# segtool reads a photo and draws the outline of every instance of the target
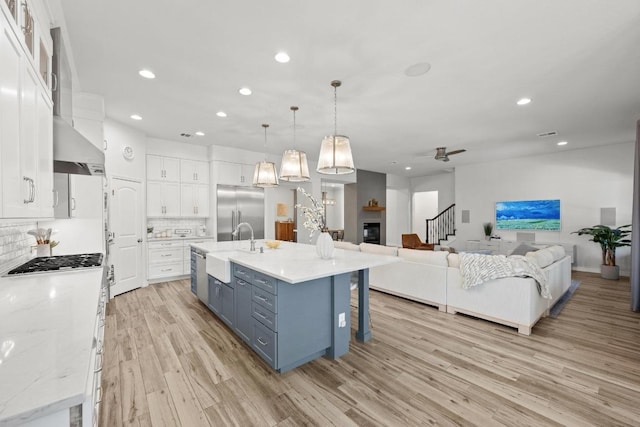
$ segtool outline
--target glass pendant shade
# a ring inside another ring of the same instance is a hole
[[[264,161],[256,163],[253,180],[253,185],[259,187],[267,188],[272,187],[278,187],[278,180],[275,163]]]
[[[306,153],[295,149],[284,150],[282,158],[280,173],[280,179],[284,181],[293,182],[301,182],[310,180],[310,176]]]
[[[317,172],[323,174],[346,174],[354,172],[355,170],[349,139],[348,137],[340,135],[329,135],[322,140],[318,163]]]

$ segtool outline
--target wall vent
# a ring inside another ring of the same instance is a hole
[[[537,134],[538,137],[543,137],[541,138],[547,137],[554,136],[558,134],[558,132],[556,131],[548,131],[550,132],[546,132]]]

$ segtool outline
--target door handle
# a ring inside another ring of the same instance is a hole
[[[144,241],[142,239],[138,239],[137,241],[138,243],[142,243]]]

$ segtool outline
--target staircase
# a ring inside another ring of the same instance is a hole
[[[432,243],[437,245],[441,245],[446,241],[450,241],[451,237],[455,236],[455,204],[453,204],[431,219],[426,219],[426,243]]]

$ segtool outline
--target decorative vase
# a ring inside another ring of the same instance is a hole
[[[603,279],[614,280],[619,280],[619,267],[618,265],[612,266],[603,264],[602,266],[601,264],[601,276]]]
[[[334,244],[331,235],[327,232],[321,232],[316,241],[316,251],[319,257],[323,259],[329,259],[333,257],[334,249]]]

